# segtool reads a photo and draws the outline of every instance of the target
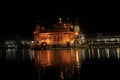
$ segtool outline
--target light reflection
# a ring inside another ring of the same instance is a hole
[[[63,71],[61,71],[61,75],[60,75],[62,80],[64,80]]]
[[[12,59],[16,60],[21,57],[23,61],[24,60],[30,58],[30,60],[34,60],[35,61],[34,64],[35,62],[35,67],[39,73],[40,75],[40,79],[41,77],[41,75],[48,76],[47,74],[49,73],[51,77],[51,75],[55,76],[54,74],[50,74],[52,73],[48,71],[51,69],[55,72],[53,73],[55,73],[59,75],[60,79],[64,80],[68,80],[74,76],[76,72],[79,76],[80,72],[81,64],[82,59],[83,61],[87,59],[87,58],[91,59],[95,58],[99,59],[104,58],[110,59],[111,58],[115,58],[119,59],[120,57],[120,48],[94,48],[82,49],[78,49],[62,50],[58,49],[60,50],[38,50],[34,51],[36,50],[24,49],[20,49],[20,50],[13,48],[10,49],[8,49],[0,50],[0,58],[3,59],[2,57],[5,57],[7,61],[8,60],[14,60]],[[45,78],[44,80],[46,80]]]
[[[47,66],[62,65],[71,65],[71,64],[75,65],[76,63],[80,63],[80,58],[79,51],[69,50],[42,50],[44,51],[40,50],[42,51],[38,50],[40,51],[35,51],[34,55],[35,63],[36,65],[43,66]]]
[[[14,49],[7,49],[6,52],[6,60],[8,60],[15,59],[16,55],[15,57],[16,49],[12,48]]]
[[[91,50],[92,54],[92,58],[94,58],[94,49],[92,48]]]
[[[34,55],[33,51],[32,53],[30,49],[21,49],[11,48],[7,48],[9,49],[4,49],[0,50],[1,53],[0,54],[1,59],[10,60],[19,60],[17,59],[24,60],[33,60],[34,56]]]
[[[92,48],[84,49],[72,50],[74,49],[66,50],[59,50],[61,49],[57,50],[38,50],[38,51],[27,49],[23,49],[19,50],[15,48],[7,48],[9,49],[0,50],[0,56],[2,60],[2,57],[5,57],[6,60],[12,59],[16,59],[14,58],[19,57],[17,58],[22,57],[20,58],[24,60],[27,59],[33,60],[35,59],[38,65],[39,64],[41,66],[45,65],[44,66],[60,65],[66,65],[70,64],[71,66],[71,64],[75,65],[77,63],[81,62],[81,60],[92,59],[97,58],[95,59],[100,58],[100,59],[103,58],[118,58],[119,60],[120,56],[120,48]]]
[[[107,48],[106,50],[107,58],[110,58],[109,49]]]
[[[32,50],[29,49],[30,60],[34,60],[34,56],[35,52],[36,51]]]
[[[119,60],[120,56],[120,48],[117,48],[117,57]]]
[[[74,76],[76,72],[79,73],[80,68],[81,64],[80,66],[81,61],[80,63],[81,56],[80,53],[81,55],[81,50],[76,50],[78,51],[74,50],[37,50],[39,51],[35,51],[34,57],[35,61],[35,66],[37,70],[38,73],[39,71],[39,74],[43,74],[44,71],[43,70],[43,68],[45,68],[44,70],[46,70],[52,67],[58,67],[53,69],[58,73],[60,73],[60,77],[62,80],[65,79],[69,79]],[[49,74],[49,71],[48,72]]]
[[[47,65],[50,65],[48,66],[52,65],[52,60],[51,56],[52,56],[48,50],[47,55]]]
[[[85,60],[85,49],[82,49],[82,54],[81,52],[82,56],[82,60]]]
[[[89,48],[88,50],[88,54],[89,60],[91,57],[91,52]]]
[[[81,61],[80,63],[81,58],[79,57],[81,57],[78,50],[76,52],[76,60],[77,68],[80,69],[80,65]]]
[[[98,47],[97,51],[98,55],[98,58],[100,58],[100,51]]]
[[[78,51],[76,51],[76,60],[79,64],[79,60]]]

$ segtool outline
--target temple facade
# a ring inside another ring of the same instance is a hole
[[[63,22],[61,18],[59,18],[59,22],[55,24],[53,24],[54,28],[50,30],[51,29],[47,29],[43,26],[39,26],[41,25],[37,24],[35,29],[33,33],[34,35],[34,43],[35,45],[44,46],[60,45],[63,46],[69,45],[80,44],[85,41],[81,40],[85,38],[82,38],[83,36],[82,32],[80,30],[80,24],[79,26],[78,22],[75,22],[74,24],[70,21]],[[80,38],[79,39],[79,40],[76,39]]]
[[[37,24],[35,29],[33,33],[34,35],[34,40],[32,46],[32,48],[36,48],[37,47],[38,49],[38,45],[40,47],[47,46],[49,47],[50,46],[54,47],[59,46],[57,47],[62,46],[66,48],[70,46],[70,48],[77,48],[75,47],[80,48],[109,48],[113,47],[115,48],[120,47],[120,33],[103,33],[89,34],[85,33],[83,34],[80,28],[80,25],[78,21],[75,21],[74,23],[70,21],[63,21],[60,17],[59,20],[56,24],[53,24],[53,29],[47,29],[43,26],[41,26],[38,24]]]

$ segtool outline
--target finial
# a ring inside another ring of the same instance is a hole
[[[59,23],[62,23],[61,19],[63,18],[59,18]]]

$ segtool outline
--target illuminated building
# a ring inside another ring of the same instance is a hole
[[[32,44],[36,47],[51,46],[63,46],[68,47],[68,46],[72,47],[76,47],[81,48],[79,47],[85,48],[83,47],[91,48],[89,47],[96,48],[109,47],[113,46],[115,47],[119,47],[120,45],[120,36],[119,36],[120,34],[107,34],[103,33],[102,35],[102,33],[96,34],[86,34],[81,32],[79,22],[77,21],[73,23],[70,21],[63,22],[61,18],[59,18],[59,22],[58,23],[53,25],[54,28],[50,30],[51,29],[47,29],[43,26],[40,26],[38,23],[33,33],[34,35],[34,44]]]
[[[73,23],[69,21],[64,22],[63,23],[61,18],[60,17],[59,19],[59,23],[53,25],[54,27],[54,29],[48,30],[50,29],[45,29],[45,28],[44,26],[40,26],[38,23],[33,33],[34,35],[34,45],[43,46],[51,46],[55,45],[59,46],[74,45],[76,43],[81,43],[79,39],[79,41],[75,41],[78,39],[76,39],[78,35],[79,36],[81,34],[80,30],[80,26],[77,22],[73,24]]]

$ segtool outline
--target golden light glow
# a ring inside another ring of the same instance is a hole
[[[51,41],[47,39],[46,41],[48,45],[50,42]]]
[[[76,61],[79,62],[78,50],[77,52],[76,50]]]
[[[69,42],[69,39],[66,40]]]
[[[75,35],[78,35],[78,32],[75,32]]]
[[[48,52],[47,55],[47,65],[51,65],[51,60],[52,62],[50,52]]]
[[[59,23],[58,23],[54,25],[54,29],[52,30],[48,30],[50,29],[46,30],[44,26],[39,27],[41,26],[40,25],[36,25],[35,31],[33,32],[34,36],[34,41],[40,41],[40,43],[43,43],[44,42],[48,44],[46,45],[60,45],[58,44],[63,45],[67,45],[71,40],[72,39],[79,34],[79,28],[80,30],[79,25],[75,25],[75,26],[70,23],[66,22],[68,23],[64,22],[62,22],[62,18],[59,18]],[[55,29],[57,28],[61,30],[59,30]],[[37,45],[39,44],[37,43],[36,43]],[[42,44],[44,45],[46,44]],[[55,31],[56,30],[58,31]]]

